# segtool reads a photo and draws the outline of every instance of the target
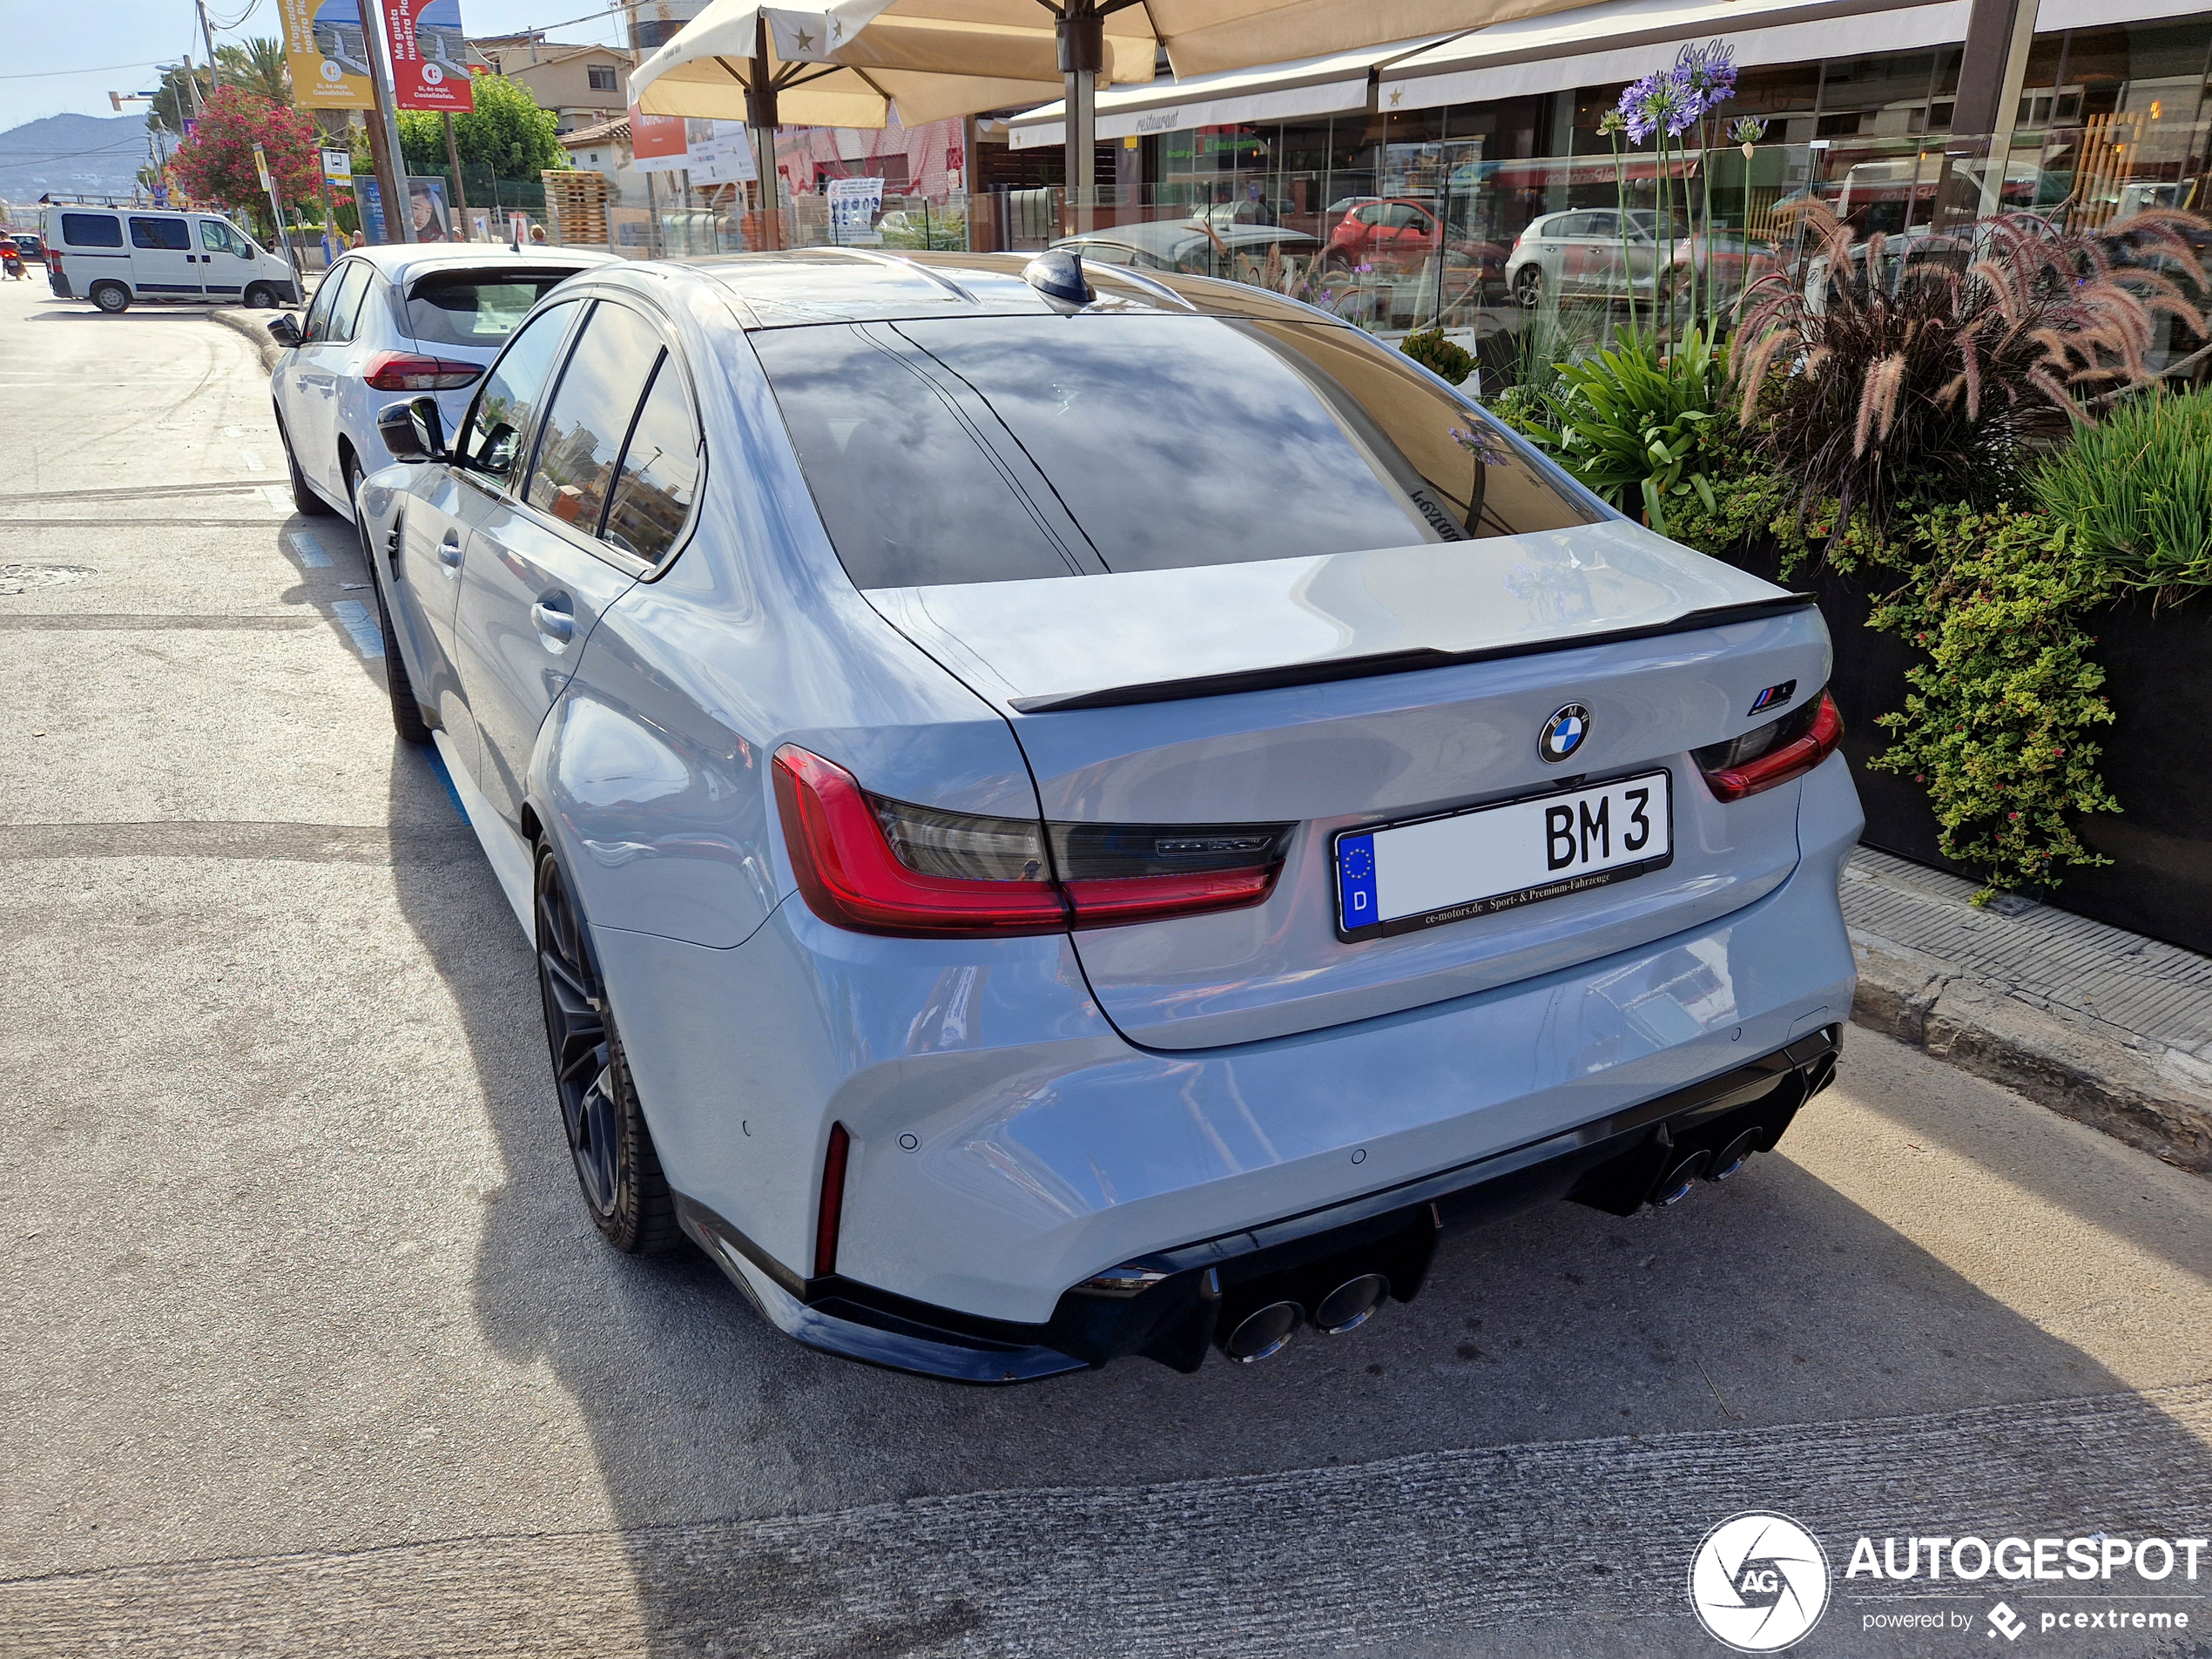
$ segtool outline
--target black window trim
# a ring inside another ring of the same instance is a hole
[[[529,465],[511,473],[502,492],[509,506],[637,582],[652,582],[666,572],[687,545],[698,524],[705,492],[709,454],[696,385],[683,356],[676,332],[661,308],[626,287],[593,287],[571,297],[585,301],[559,347],[548,392],[533,415],[523,452],[529,455]],[[601,303],[617,303],[639,314],[661,338],[662,355],[646,378],[616,455],[616,475],[645,401],[669,361],[677,363],[694,429],[698,433],[698,467],[690,509],[666,555],[656,563],[616,548],[599,538],[614,497],[611,487],[592,531],[585,532],[532,505],[518,485],[526,485],[534,470],[543,428],[582,333]]]

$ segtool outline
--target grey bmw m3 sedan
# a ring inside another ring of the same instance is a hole
[[[590,1218],[617,1249],[702,1248],[776,1326],[818,1349],[941,1379],[1014,1383],[1138,1355],[1184,1370],[1349,1332],[1415,1293],[1447,1234],[1560,1197],[1624,1214],[1739,1175],[1831,1077],[1854,981],[1836,883],[1862,822],[1826,684],[1831,649],[1811,604],[1612,512],[1445,381],[1342,320],[1257,288],[1040,256],[824,251],[595,267],[551,292],[517,329],[450,434],[427,400],[383,411],[394,465],[365,481],[359,523],[384,619],[396,728],[438,749],[538,961],[557,1110]]]

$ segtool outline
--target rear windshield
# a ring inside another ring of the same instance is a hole
[[[1559,529],[1595,516],[1554,486],[1497,427],[1386,348],[1356,330],[1318,324],[1150,315],[992,318],[799,327],[752,334],[833,544],[851,578],[864,590],[1230,563]]]
[[[558,272],[503,272],[496,277],[463,274],[427,277],[417,283],[407,305],[410,337],[421,343],[496,347],[513,334],[542,296],[574,273]]]

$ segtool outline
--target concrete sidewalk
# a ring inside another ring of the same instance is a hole
[[[1973,883],[1865,848],[1849,864],[1840,893],[1861,974],[1854,1020],[1990,1079],[2188,1170],[2212,1173],[2212,959],[2009,894],[1980,909],[1971,905]]]

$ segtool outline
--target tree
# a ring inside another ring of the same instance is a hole
[[[172,135],[182,135],[185,120],[192,118],[214,90],[206,65],[194,65],[188,82],[186,69],[180,64],[163,70],[158,90],[150,102],[149,123]]]
[[[314,126],[304,113],[227,84],[212,96],[200,117],[194,136],[179,147],[172,158],[172,174],[192,198],[245,209],[266,233],[273,232],[253,155],[253,145],[260,144],[280,193],[291,202],[301,201],[318,192],[320,170]]]
[[[291,105],[294,99],[282,42],[273,38],[258,37],[246,40],[243,44],[226,44],[217,48],[216,54],[224,85],[233,85],[280,105]]]
[[[542,170],[565,165],[565,157],[556,140],[556,114],[538,105],[528,87],[501,77],[486,75],[471,79],[475,111],[454,117],[455,145],[466,172],[488,167],[497,179],[536,180]],[[442,117],[433,111],[401,111],[398,117],[407,170],[415,174],[444,173],[447,159]]]

